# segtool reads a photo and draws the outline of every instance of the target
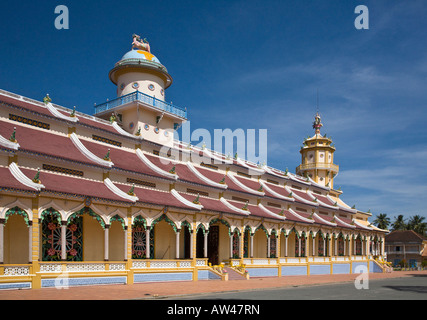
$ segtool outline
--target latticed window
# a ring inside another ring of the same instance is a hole
[[[323,256],[324,254],[324,239],[321,237],[319,237],[318,240],[318,256]]]
[[[272,233],[270,237],[270,258],[275,258],[277,253],[276,248],[277,250],[277,238],[275,233]]]
[[[56,210],[49,208],[42,213],[42,251],[42,261],[61,261],[62,243],[62,232],[60,222],[61,220],[60,215]],[[82,217],[72,217],[69,222],[66,229],[66,257],[67,261],[83,261],[83,236],[82,227],[83,229]]]
[[[140,219],[135,219],[134,223],[132,227],[132,259],[146,259],[146,243],[147,245],[146,236],[146,228],[144,220]],[[150,228],[150,258],[154,258],[154,228]]]
[[[341,235],[338,239],[338,256],[343,256],[344,254],[344,240],[342,236]]]
[[[239,238],[239,234],[236,232],[234,232],[233,235],[233,255],[232,253],[233,259],[238,259],[239,257],[239,242],[240,244]]]
[[[51,209],[49,209],[44,211],[42,223],[42,261],[61,261],[61,241],[62,237],[61,232],[60,218],[59,213]]]
[[[249,229],[245,229],[244,234],[244,258],[248,258],[249,256],[249,243],[250,235],[250,231]]]
[[[356,255],[362,255],[362,241],[360,237],[359,236],[356,240]]]
[[[78,216],[70,219],[70,220],[67,226],[66,237],[66,241],[67,261],[83,261],[83,220],[82,216]]]
[[[306,241],[304,234],[300,239],[301,241],[300,243],[299,238],[297,234],[295,234],[295,255],[296,257],[301,256],[299,257],[305,257],[305,253]],[[302,243],[301,244],[301,245],[298,244]],[[299,254],[300,252],[300,255]]]

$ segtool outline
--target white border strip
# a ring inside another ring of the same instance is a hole
[[[238,164],[250,170],[249,173],[251,175],[257,175],[255,174],[251,174],[251,170],[255,172],[256,173],[262,174],[266,172],[265,171],[264,169],[252,167],[246,164],[246,162],[242,160],[241,160],[238,156],[236,160]]]
[[[232,210],[245,215],[250,215],[250,211],[249,210],[247,211],[236,207],[227,201],[225,198],[221,197],[220,200],[222,203]]]
[[[311,219],[306,218],[302,216],[301,216],[294,211],[290,208],[287,210],[293,215],[299,219],[300,219],[306,222],[310,223],[314,223],[315,221]]]
[[[213,181],[206,177],[195,168],[190,162],[186,162],[187,167],[189,168],[191,172],[192,172],[200,179],[208,184],[209,184],[216,187],[224,189],[227,189],[227,185],[216,182]]]
[[[309,201],[299,196],[292,190],[289,187],[285,186],[285,188],[290,194],[292,191],[292,196],[296,199],[310,205],[319,206],[319,203],[314,201]],[[297,190],[303,192],[305,191],[299,190]]]
[[[286,220],[286,217],[284,216],[279,215],[269,210],[260,203],[258,205],[259,208],[268,214],[269,214],[277,218],[284,220]]]
[[[196,204],[188,200],[183,197],[174,189],[172,189],[171,192],[172,195],[178,200],[187,206],[200,210],[203,208],[203,205],[199,204]]]
[[[70,138],[73,143],[77,148],[84,156],[90,160],[103,166],[111,167],[115,164],[113,162],[102,159],[98,157],[91,152],[84,146],[75,133],[70,134]]]
[[[31,180],[33,179],[28,178],[19,168],[15,162],[12,162],[9,166],[9,170],[14,177],[21,183],[26,186],[36,190],[39,191],[43,188],[45,188],[46,187],[42,184],[36,183]]]
[[[121,190],[116,186],[114,184],[109,178],[105,178],[107,179],[104,179],[104,183],[110,191],[111,191],[115,194],[120,197],[131,201],[134,202],[138,201],[140,199],[136,196],[133,196],[126,193]]]
[[[136,151],[136,154],[141,161],[145,164],[151,169],[156,172],[162,175],[176,180],[178,179],[178,175],[177,174],[173,174],[162,169],[153,164],[144,154],[141,149],[138,148]]]
[[[261,196],[263,196],[266,194],[263,192],[259,192],[261,191],[254,190],[248,187],[242,183],[236,178],[231,174],[229,174],[230,170],[226,175],[236,184],[243,189],[248,192],[254,194]]]
[[[260,183],[263,187],[263,188],[276,197],[288,201],[294,202],[296,200],[293,198],[284,196],[280,194],[269,188],[265,182],[264,181],[260,181]]]
[[[313,213],[313,217],[314,216],[326,224],[333,226],[337,226],[337,224],[332,222],[330,222],[320,217],[317,213]]]
[[[133,138],[142,139],[142,135],[138,136],[132,134],[126,131],[121,127],[120,127],[116,121],[115,120],[112,124],[113,128],[119,133],[125,136]]]
[[[7,139],[0,135],[0,145],[7,148],[15,150],[18,150],[20,146],[19,143],[10,141],[11,140]]]
[[[76,117],[67,116],[61,113],[60,113],[50,102],[46,104],[47,109],[55,116],[62,119],[73,122],[77,122],[80,120]]]
[[[307,192],[307,193],[309,196],[313,198],[313,200],[317,199],[317,202],[323,207],[325,207],[336,210],[338,209],[338,207],[330,205],[327,204],[321,201],[313,194],[312,193],[309,189]]]
[[[364,229],[369,230],[374,230],[373,228],[363,225],[357,222],[357,220],[353,218],[352,221],[358,226]]]
[[[291,173],[288,173],[288,175],[290,178],[291,179],[296,182],[308,185],[311,185],[311,183],[306,181],[301,180],[295,177],[297,176]]]
[[[208,157],[221,162],[222,163],[228,164],[232,164],[233,162],[233,160],[231,160],[223,159],[215,155],[208,150],[206,149],[202,149],[203,153],[208,156]]]
[[[349,224],[345,222],[340,219],[335,215],[335,220],[337,220],[341,223],[345,225],[347,227],[352,228],[356,228],[356,226],[352,225]]]
[[[289,179],[287,175],[280,175],[277,173],[273,171],[274,170],[270,168],[266,166],[265,165],[264,169],[266,173],[273,175],[277,177],[285,179]]]
[[[357,209],[349,208],[351,207],[346,207],[340,204],[338,200],[336,202],[339,209],[341,209],[348,212],[357,213]],[[331,202],[335,202],[334,201],[328,194],[327,197]],[[340,199],[339,199],[339,200],[343,201]]]

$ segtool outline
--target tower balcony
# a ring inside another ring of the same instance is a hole
[[[148,95],[139,91],[135,91],[135,92],[124,95],[115,99],[111,100],[95,106],[95,115],[98,116],[106,113],[106,111],[127,105],[136,102],[138,102],[148,107],[159,111],[168,113],[173,116],[186,120],[187,118],[187,112],[186,108],[180,107]]]
[[[318,163],[311,163],[301,164],[296,168],[296,172],[303,172],[308,170],[319,169],[317,170],[322,169],[331,171],[334,173],[338,173],[339,169],[339,166],[335,164],[329,163],[322,163],[316,162]]]

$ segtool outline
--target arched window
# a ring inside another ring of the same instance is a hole
[[[146,236],[146,232],[147,228],[145,219],[141,216],[137,216],[134,220],[132,227],[132,259],[146,259],[146,243],[147,245]],[[150,258],[152,259],[154,256],[154,228],[150,228]]]
[[[41,224],[42,242],[41,250],[42,248],[42,261],[61,261],[62,243],[61,218],[59,212],[52,208],[44,210],[41,214],[41,218],[42,222]],[[70,242],[71,238],[68,239]]]

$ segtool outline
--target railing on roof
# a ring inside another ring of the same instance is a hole
[[[156,108],[169,113],[179,116],[179,117],[187,119],[187,112],[186,108],[180,107],[148,95],[138,91],[127,94],[117,98],[95,106],[95,114],[98,114],[102,112],[125,104],[137,101],[142,102]]]

